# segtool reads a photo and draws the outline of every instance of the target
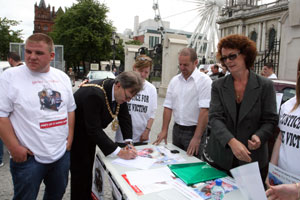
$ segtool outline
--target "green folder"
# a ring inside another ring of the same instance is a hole
[[[173,173],[184,182],[188,185],[192,185],[197,183],[202,182],[209,180],[225,177],[227,176],[227,174],[221,171],[214,168],[205,162],[198,162],[196,163],[177,164],[169,165],[168,166]]]

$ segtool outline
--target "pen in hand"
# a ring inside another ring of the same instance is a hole
[[[137,152],[135,148],[132,144],[128,144],[125,146],[125,150],[126,150],[133,153],[135,156],[136,157],[137,156]]]

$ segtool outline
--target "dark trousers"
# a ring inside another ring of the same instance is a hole
[[[183,150],[187,151],[189,145],[192,138],[193,138],[196,128],[196,126],[182,126],[175,123],[173,127],[172,138],[172,143]],[[203,149],[203,142],[204,142],[201,138],[201,142],[200,142],[198,155],[195,157],[202,158],[199,156],[201,156]]]
[[[89,143],[88,145],[84,145],[80,147],[76,146],[72,146],[71,155],[71,169],[70,167],[71,175],[71,200],[90,200],[92,199],[91,195],[92,185],[93,171],[92,173],[93,168],[96,146],[94,143]]]

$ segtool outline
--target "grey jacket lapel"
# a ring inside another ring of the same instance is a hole
[[[259,99],[259,84],[255,74],[250,70],[248,83],[247,84],[242,102],[239,115],[239,119],[238,122],[240,122],[249,112],[255,104],[257,99],[258,97]]]
[[[223,94],[225,105],[227,108],[234,124],[236,124],[236,110],[235,93],[234,88],[233,79],[232,75],[228,75],[225,79],[224,81],[223,90]]]

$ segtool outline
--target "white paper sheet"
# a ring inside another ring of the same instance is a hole
[[[265,193],[265,192],[261,178],[259,169],[258,164],[258,162],[254,162],[252,163],[240,166],[230,170],[231,174],[232,174],[237,185],[244,197],[248,198],[250,200],[267,200]]]
[[[168,167],[160,167],[162,168],[158,168],[146,170],[132,171],[126,172],[127,178],[133,186],[134,185],[147,185],[152,184],[158,182],[165,182],[173,180],[174,175],[173,174]]]
[[[148,169],[157,161],[156,159],[148,158],[138,156],[134,159],[130,160],[126,160],[119,158],[116,159],[111,162],[113,163],[129,167],[131,167],[139,169]]]

